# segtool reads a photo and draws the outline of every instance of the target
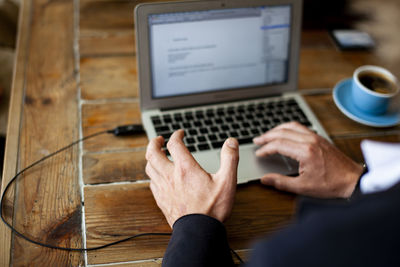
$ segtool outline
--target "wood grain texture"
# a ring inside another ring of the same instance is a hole
[[[21,119],[24,86],[26,66],[25,63],[28,56],[29,33],[30,29],[31,7],[31,1],[21,1],[19,17],[19,22],[15,63],[10,100],[10,104],[6,144],[4,156],[4,162],[3,175],[1,183],[1,194],[3,194],[6,185],[17,172],[18,162],[19,130]],[[11,232],[4,223],[0,223],[0,266],[10,266],[11,260],[12,246],[11,242],[12,236]],[[10,188],[10,194],[6,197],[7,204],[3,208],[4,214],[7,220],[12,219],[13,214],[13,210],[12,206],[14,197],[15,186]]]
[[[139,104],[136,100],[132,102],[121,102],[98,104],[84,104],[82,107],[82,121],[83,135],[86,136],[101,131],[111,129],[119,125],[141,123]],[[84,143],[84,150],[92,152],[95,151],[110,151],[123,150],[131,148],[144,148],[147,144],[148,140],[145,134],[131,137],[115,137],[109,133],[89,140]]]
[[[136,62],[136,57],[132,56],[123,56],[121,57],[103,57],[81,58],[80,63],[81,98],[89,100],[98,99],[123,98],[134,98],[138,96],[138,88]]]
[[[169,232],[170,230],[161,212],[157,207],[147,183],[134,184],[91,186],[85,187],[85,201],[87,236],[87,247],[100,245],[139,233],[148,232]],[[287,225],[290,221],[294,211],[295,199],[293,195],[280,192],[263,186],[259,184],[249,184],[238,187],[234,208],[231,217],[226,223],[229,243],[233,249],[248,249],[256,237],[270,234]],[[169,237],[153,237],[129,241],[100,251],[90,252],[88,258],[88,264],[101,264],[113,262],[144,260],[163,257]]]
[[[381,63],[373,53],[363,51],[348,53],[350,52],[343,52],[338,50],[334,47],[318,48],[302,48],[300,57],[299,76],[299,89],[322,88],[333,88],[336,83],[343,79],[351,77],[355,69],[361,65],[372,64],[376,65]]]
[[[85,184],[96,184],[129,181],[134,181],[148,179],[145,173],[145,167],[146,163],[145,156],[145,149],[137,151],[119,152],[103,153],[99,154],[95,153],[88,153],[83,156],[83,179]]]
[[[388,142],[392,143],[396,142],[399,143],[400,141],[400,130],[398,134],[388,135],[377,136],[363,137],[352,137],[338,138],[334,138],[333,140],[336,146],[343,152],[351,158],[357,162],[361,163],[365,163],[360,146],[361,141],[366,139],[381,142]]]
[[[362,135],[366,136],[377,135],[388,135],[385,133],[400,130],[400,126],[391,127],[385,128],[375,128],[368,126],[363,125],[356,122],[346,117],[336,106],[333,101],[332,95],[328,94],[329,95],[323,95],[305,96],[305,98],[308,103],[317,116],[319,120],[325,129],[331,137],[335,138],[341,136]]]
[[[93,186],[85,187],[86,233],[88,247],[100,245],[134,235],[139,233],[156,232],[170,232],[171,230],[163,215],[157,206],[149,188],[148,183],[142,183],[138,184],[134,184]],[[144,237],[140,238],[97,251],[88,253],[88,264],[93,264],[128,261],[152,259],[162,257],[168,243],[169,237],[156,237]]]
[[[32,15],[30,23],[29,36],[28,58],[25,62],[26,66],[24,101],[20,132],[19,147],[19,165],[20,169],[78,138],[77,87],[75,76],[73,44],[74,37],[73,18],[73,1],[63,1],[49,2],[41,0],[36,0],[31,3],[36,8],[31,9]],[[82,247],[81,228],[81,212],[79,186],[77,165],[78,161],[77,149],[75,148],[60,155],[30,171],[17,183],[17,191],[15,203],[14,226],[22,232],[36,240],[60,246]],[[83,259],[80,253],[73,253],[44,248],[27,242],[15,236],[13,242],[12,265],[17,266],[35,265],[54,266],[76,266],[82,264]]]
[[[162,2],[163,0],[152,1],[146,0],[84,0],[80,2],[80,52],[82,56],[127,55],[135,55],[134,19],[134,9],[137,4],[148,2]]]

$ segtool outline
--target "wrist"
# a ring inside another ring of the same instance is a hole
[[[356,165],[352,172],[350,172],[349,176],[348,181],[350,181],[344,197],[346,198],[350,198],[357,187],[361,178],[367,171],[368,170],[366,164],[364,163],[362,164],[354,164]]]

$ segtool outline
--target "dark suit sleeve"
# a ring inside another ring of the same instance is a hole
[[[190,266],[194,267],[201,266],[234,266],[229,247],[225,228],[223,224],[217,220],[209,216],[198,214],[194,214],[190,215],[184,216],[177,220],[173,226],[173,232],[166,251],[163,261],[162,266],[167,267],[171,267]]]

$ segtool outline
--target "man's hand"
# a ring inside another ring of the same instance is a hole
[[[184,132],[181,129],[172,135],[167,145],[169,151],[173,160],[173,163],[167,158],[165,152],[161,150],[164,143],[163,137],[158,137],[151,140],[147,148],[146,157],[147,161],[146,172],[151,179],[150,187],[158,206],[164,214],[171,228],[175,221],[182,216],[195,213],[208,215],[217,219],[222,222],[228,218],[232,209],[236,187],[237,179],[237,167],[239,158],[238,149],[238,142],[232,138],[227,139],[224,144],[221,151],[221,160],[220,168],[216,174],[210,174],[203,170],[193,157],[185,146],[182,140]]]
[[[324,139],[297,122],[291,122],[279,126],[254,139],[254,143],[262,146],[256,152],[256,156],[265,156],[277,153],[293,158],[299,162],[299,177],[290,177],[274,173],[265,174],[261,179],[262,184],[273,186],[278,189],[288,191],[299,194],[322,198],[335,198],[340,197],[345,198],[350,197],[362,172],[362,167],[353,161]]]

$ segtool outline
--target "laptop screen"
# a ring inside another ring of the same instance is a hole
[[[227,9],[163,14],[152,14],[148,18],[150,37],[151,76],[152,84],[152,98],[160,98],[247,87],[253,87],[285,83],[288,79],[291,15],[291,5],[286,5],[275,6]]]

